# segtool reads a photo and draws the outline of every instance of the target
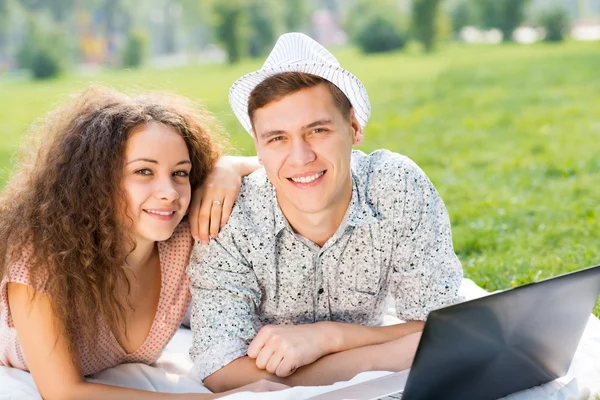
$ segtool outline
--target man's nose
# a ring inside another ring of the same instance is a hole
[[[303,166],[315,160],[316,156],[310,145],[306,139],[302,138],[293,141],[291,150],[290,159],[294,165],[299,166]]]

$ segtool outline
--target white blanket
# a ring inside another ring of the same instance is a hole
[[[180,329],[167,347],[155,367],[139,364],[125,364],[104,371],[88,379],[90,381],[155,391],[177,393],[193,392],[202,393],[211,393],[203,386],[185,376],[192,364],[188,354],[192,333],[187,329]],[[587,399],[586,395],[591,392],[600,392],[600,320],[591,316],[568,373],[565,377],[541,386],[508,396],[506,399],[514,400],[545,399],[565,400],[569,397]],[[383,376],[390,372],[370,372],[360,374],[346,382],[339,382],[333,385],[316,387],[297,387],[278,392],[268,393],[239,393],[226,397],[231,400],[248,399],[304,399],[348,385]],[[0,399],[41,399],[30,374],[13,368],[0,367]],[[468,299],[480,297],[488,293],[466,278],[461,287],[461,294]],[[388,323],[394,320],[390,317]]]

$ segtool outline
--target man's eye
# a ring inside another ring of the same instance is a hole
[[[322,133],[326,132],[326,129],[324,128],[315,128],[313,131],[313,133]]]
[[[175,176],[180,177],[189,177],[189,172],[185,170],[179,170],[181,171],[176,171],[172,174]]]
[[[152,171],[146,168],[144,169],[137,170],[136,169],[135,174],[146,176],[152,175]]]
[[[285,138],[282,136],[277,136],[272,138],[267,142],[270,143],[283,140]]]

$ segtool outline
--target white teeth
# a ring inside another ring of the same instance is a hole
[[[309,183],[317,179],[323,175],[324,173],[325,172],[321,172],[314,175],[310,176],[296,178],[292,178],[291,177],[292,181],[300,183]]]
[[[173,214],[175,213],[174,211],[168,212],[164,212],[152,210],[146,210],[146,212],[153,214],[164,216],[168,216]]]

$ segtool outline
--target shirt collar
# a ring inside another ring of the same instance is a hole
[[[352,170],[352,196],[346,213],[339,227],[344,229],[348,226],[354,227],[358,227],[378,222],[382,219],[382,215],[378,213],[375,205],[365,198],[365,193],[360,193],[358,186],[358,178]],[[275,189],[272,184],[272,198],[274,214],[274,221],[275,235],[277,236],[283,229],[287,228],[293,232],[278,203]],[[342,229],[338,228],[338,232]]]

